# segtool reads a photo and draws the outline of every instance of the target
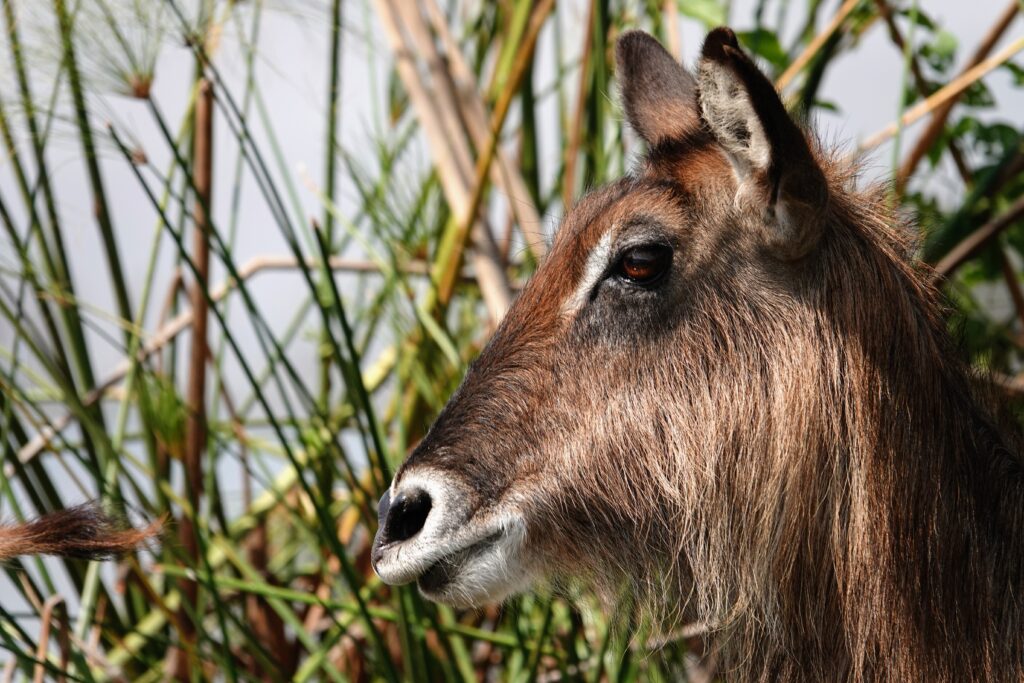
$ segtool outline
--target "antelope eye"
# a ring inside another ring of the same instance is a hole
[[[651,244],[632,247],[625,251],[619,261],[616,272],[619,277],[631,283],[645,287],[654,285],[667,273],[672,259],[672,249],[664,245]]]

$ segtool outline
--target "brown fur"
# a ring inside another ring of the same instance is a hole
[[[46,554],[93,560],[104,559],[123,554],[137,548],[156,533],[159,525],[154,525],[142,530],[126,529],[96,506],[91,504],[84,504],[50,513],[25,523],[0,526],[0,562],[17,556]]]
[[[883,188],[857,189],[854,166],[833,159],[802,133],[775,129],[759,104],[762,124],[796,150],[753,179],[765,191],[742,203],[734,162],[707,127],[659,134],[657,113],[641,115],[652,150],[634,174],[582,200],[568,215],[553,248],[428,435],[397,475],[428,469],[460,482],[477,517],[514,499],[529,526],[522,561],[534,574],[556,580],[583,579],[613,597],[625,586],[644,612],[665,628],[687,620],[707,623],[723,650],[728,677],[745,681],[1009,681],[1024,678],[1024,539],[1022,463],[1016,449],[974,390],[970,371],[957,357],[945,325],[942,306],[925,269],[909,257],[908,230],[891,214]],[[671,277],[655,294],[628,292],[610,279],[601,283],[580,312],[565,316],[560,307],[579,282],[586,256],[609,225],[632,222],[665,237],[674,249]],[[757,201],[787,201],[786,174],[802,174],[828,186],[794,198],[815,222],[781,235],[771,227],[782,209]],[[717,45],[704,59],[745,59],[733,47]],[[764,78],[737,68],[742,79]]]

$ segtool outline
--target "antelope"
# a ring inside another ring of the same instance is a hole
[[[1024,679],[1022,461],[1013,436],[965,362],[959,359],[927,267],[914,261],[909,227],[895,218],[883,187],[857,189],[857,165],[828,151],[788,113],[772,84],[739,46],[732,31],[722,27],[708,34],[693,75],[644,32],[626,32],[616,44],[617,75],[626,119],[648,148],[632,173],[580,199],[567,213],[551,249],[428,432],[399,469],[381,502],[371,561],[384,583],[415,583],[426,598],[468,608],[536,587],[588,586],[610,598],[630,594],[636,612],[665,627],[689,621],[709,625],[731,679],[770,681],[1003,681]]]

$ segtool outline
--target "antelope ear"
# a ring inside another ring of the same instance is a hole
[[[678,138],[700,125],[696,99],[696,84],[692,75],[653,37],[641,31],[628,31],[619,38],[616,45],[616,70],[627,120],[636,132],[651,146],[668,139]]]
[[[774,245],[782,258],[798,258],[809,252],[817,243],[822,230],[823,216],[828,199],[827,183],[802,131],[788,114],[774,86],[740,48],[733,32],[727,28],[718,28],[709,33],[703,47],[699,67],[699,98],[702,117],[729,158],[740,182],[736,199],[763,213]]]

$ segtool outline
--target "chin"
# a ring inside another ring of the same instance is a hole
[[[499,603],[514,595],[526,591],[533,583],[533,577],[519,557],[520,545],[516,539],[507,535],[500,535],[438,560],[415,580],[421,594],[427,599],[459,608],[474,608],[489,604]]]

